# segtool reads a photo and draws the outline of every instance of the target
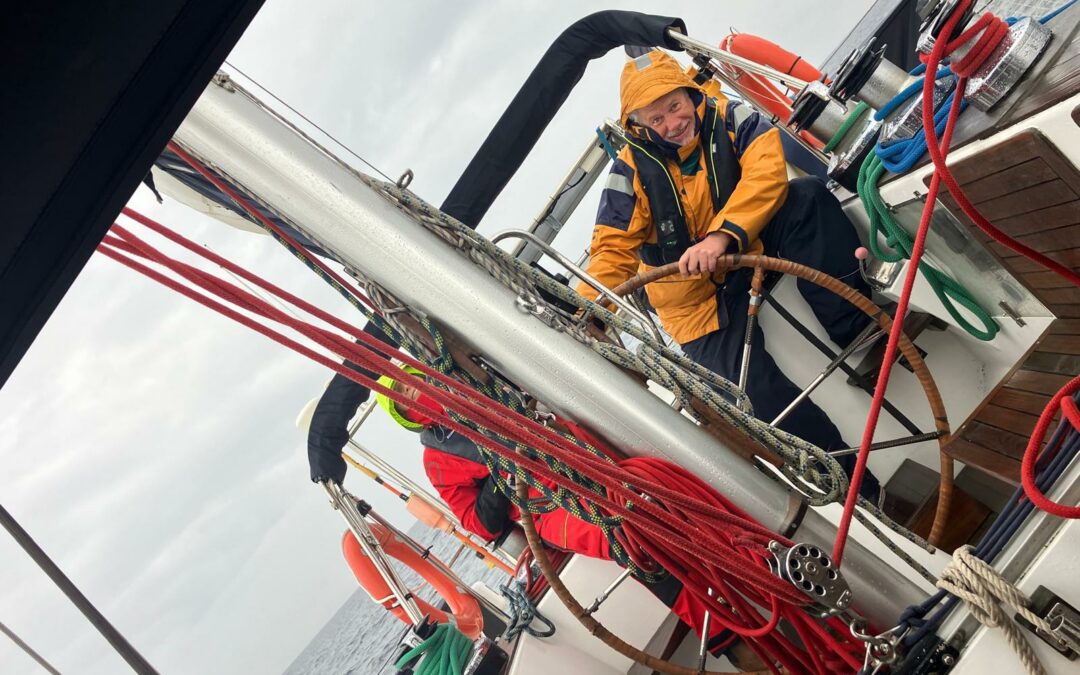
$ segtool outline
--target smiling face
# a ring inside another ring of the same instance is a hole
[[[692,101],[684,88],[679,88],[661,97],[649,105],[634,111],[633,116],[638,123],[649,127],[666,141],[681,147],[691,142],[695,135],[695,111]]]

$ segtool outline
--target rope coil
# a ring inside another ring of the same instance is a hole
[[[1052,633],[1051,624],[1031,611],[1028,597],[1006,580],[984,561],[973,555],[973,546],[962,546],[955,551],[952,560],[942,571],[937,587],[959,598],[968,604],[970,612],[980,623],[989,628],[996,627],[1002,630],[1009,644],[1019,657],[1026,671],[1032,675],[1045,675],[1045,670],[1020,628],[1003,610],[1002,605],[1009,607],[1046,634]]]
[[[415,647],[404,653],[395,664],[396,668],[403,669],[420,656],[424,658],[412,672],[416,675],[462,675],[474,643],[451,624],[444,623],[436,626],[432,635]]]
[[[511,385],[497,377],[480,383],[458,366],[441,331],[428,318],[409,309],[362,275],[357,275],[376,309],[361,308],[370,320],[428,363],[409,358],[401,359],[422,370],[426,379],[417,381],[447,411],[435,420],[477,442],[493,475],[512,474],[544,497],[542,509],[564,508],[577,517],[600,526],[607,535],[615,558],[642,579],[656,578],[658,558],[674,567],[729,569],[744,583],[772,594],[764,606],[777,606],[778,597],[795,606],[806,603],[760,567],[701,546],[705,524],[724,520],[721,509],[704,507],[678,489],[650,483],[624,465],[617,465],[591,444],[537,425]],[[745,392],[657,342],[641,329],[519,263],[479,235],[397,187],[370,180],[370,185],[518,293],[541,299],[541,288],[639,339],[636,353],[596,341],[572,315],[550,307],[551,322],[615,362],[627,365],[670,388],[682,402],[698,398],[767,445],[785,449],[798,476],[813,483],[829,473],[832,481],[823,485],[822,493],[842,494],[847,480],[833,460],[814,448],[749,416],[726,400],[745,401]],[[364,343],[361,347],[340,335],[303,325],[231,285],[213,282],[206,274],[181,264],[172,268],[196,285],[211,288],[238,306],[294,328],[323,347],[373,372],[381,372],[398,353],[350,326],[323,316],[318,317]],[[102,251],[116,258],[120,252],[142,256],[164,265],[168,262],[121,228]],[[717,606],[717,616],[729,611],[728,618],[745,632],[765,633],[778,619],[748,624],[748,605],[735,616],[728,607]],[[799,660],[789,649],[773,644],[777,637],[762,636],[769,646],[787,654],[787,668],[800,671]],[[293,348],[339,372],[347,369],[294,343]],[[701,595],[703,578],[686,575],[687,588]],[[526,513],[539,510],[533,499],[516,500]],[[382,389],[374,382],[361,381],[365,386],[394,398],[397,393]],[[823,629],[811,621],[802,627],[808,636]],[[273,332],[249,320],[246,324],[267,335]],[[816,667],[829,658],[811,653]],[[279,236],[280,242],[299,251],[295,243]],[[346,285],[334,278],[335,286],[346,295]],[[217,308],[242,322],[247,317]],[[765,548],[760,539],[748,550]],[[640,498],[644,486],[653,499]],[[244,197],[233,192],[234,198],[243,205]],[[811,501],[824,498],[809,492]],[[762,531],[756,537],[776,536]],[[504,407],[514,411],[507,419]],[[663,538],[663,550],[654,543]]]

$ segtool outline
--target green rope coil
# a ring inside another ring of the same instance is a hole
[[[878,185],[886,170],[883,163],[876,153],[871,153],[860,167],[857,190],[859,196],[870,219],[868,248],[876,257],[886,262],[897,262],[909,259],[915,240],[895,219],[879,193]],[[919,269],[951,317],[968,333],[980,340],[987,341],[993,340],[999,329],[998,324],[961,284],[923,259],[919,265]],[[976,317],[982,326],[973,325],[958,309],[957,305],[964,307]],[[882,247],[880,237],[883,233],[886,248]]]
[[[419,645],[402,655],[395,664],[396,668],[403,669],[416,658],[423,656],[419,666],[413,670],[415,675],[462,675],[473,647],[472,641],[451,624],[438,624],[433,633]]]

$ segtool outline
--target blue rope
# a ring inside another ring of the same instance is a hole
[[[1010,498],[1007,504],[973,551],[974,556],[991,563],[1001,553],[1035,508],[1033,504],[1025,498],[1023,488],[1018,488]],[[904,645],[910,648],[930,633],[936,631],[960,600],[943,591],[939,591],[921,604],[907,608],[900,618],[900,625],[913,629],[905,636]],[[1043,492],[1050,489],[1080,451],[1080,435],[1067,420],[1063,420],[1056,429],[1046,447],[1051,448],[1060,446],[1059,451],[1037,472],[1036,483]],[[930,618],[923,618],[936,607],[937,609]],[[1073,397],[1080,403],[1080,393]]]
[[[1070,0],[1068,2],[1049,13],[1039,19],[1039,24],[1045,24],[1070,7],[1075,4],[1076,0]]]
[[[875,151],[886,170],[896,174],[901,174],[910,170],[927,153],[927,144],[925,130],[921,128],[910,138],[886,143],[879,142],[875,147]],[[943,133],[948,120],[949,110],[956,92],[952,91],[934,115],[934,126],[936,134],[939,138]],[[960,100],[961,112],[966,108],[967,104],[966,100]]]
[[[1047,14],[1042,16],[1038,20],[1040,24],[1045,24],[1054,18],[1074,4],[1077,0],[1068,0],[1070,1]],[[1023,17],[1010,16],[1004,19],[1009,26],[1013,25]]]

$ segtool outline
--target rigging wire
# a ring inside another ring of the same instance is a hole
[[[0,633],[4,634],[51,675],[60,675],[60,673],[46,660],[32,648],[8,627],[0,621]]]
[[[227,273],[235,281],[248,291],[264,300],[272,303],[278,306],[278,308],[290,314],[296,319],[300,318],[294,310],[276,298],[272,296],[267,297],[262,295],[259,291],[229,269],[222,267],[221,269]],[[209,250],[213,250],[207,243],[201,244]]]
[[[346,152],[370,168],[391,183],[396,181],[370,162],[350,148],[315,122],[278,96],[249,75],[228,61],[224,64],[239,74],[276,101],[316,129]]]
[[[23,549],[101,634],[134,671],[140,675],[157,675],[157,671],[109,621],[102,613],[75,585],[70,579],[4,507],[0,504],[0,522]]]

